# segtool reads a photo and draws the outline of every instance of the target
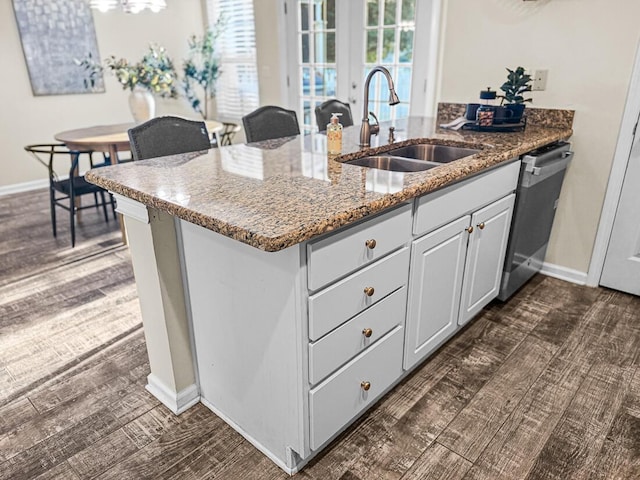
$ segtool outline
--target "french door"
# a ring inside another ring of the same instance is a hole
[[[431,17],[434,0],[287,0],[287,44],[291,49],[288,62],[289,105],[296,109],[302,129],[307,132],[316,130],[314,108],[327,99],[334,98],[350,103],[355,124],[358,124],[364,114],[363,94],[366,75],[376,65],[384,65],[392,74],[401,103],[393,107],[387,105],[388,91],[385,79],[380,75],[374,76],[371,83],[368,110],[374,112],[381,121],[405,117],[411,114],[425,114],[427,79],[426,71],[432,49],[419,47],[428,45],[432,27]],[[414,55],[418,48],[421,54]]]

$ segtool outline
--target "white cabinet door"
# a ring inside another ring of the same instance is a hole
[[[503,198],[472,214],[471,225],[474,230],[470,233],[463,288],[462,304],[460,313],[459,324],[464,325],[498,294],[514,204],[515,194]]]
[[[413,242],[411,256],[410,285],[406,331],[404,368],[409,369],[429,354],[457,328],[457,323],[468,238],[467,228],[471,217],[467,215],[444,226]]]

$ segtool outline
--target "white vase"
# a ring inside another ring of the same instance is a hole
[[[155,100],[152,94],[148,90],[138,87],[134,87],[129,96],[129,106],[134,119],[137,122],[143,122],[155,117]]]

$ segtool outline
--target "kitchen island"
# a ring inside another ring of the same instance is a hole
[[[452,132],[435,127],[457,113],[460,106],[444,105],[441,119],[412,118],[396,124],[396,143],[388,145],[385,129],[367,152],[358,150],[358,126],[344,129],[343,156],[327,159],[325,135],[313,134],[120,165],[91,171],[86,178],[112,191],[125,218],[140,301],[151,369],[147,388],[176,414],[200,400],[288,472],[295,472],[368,407],[436,349],[494,297],[493,284],[502,260],[509,227],[520,154],[571,135],[572,111],[532,111],[525,132],[508,133]],[[478,148],[480,153],[421,172],[401,173],[354,166],[343,162],[407,144],[433,142]],[[432,285],[428,281],[434,267],[438,278]]]

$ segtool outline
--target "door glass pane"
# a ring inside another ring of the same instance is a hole
[[[306,19],[299,18],[300,29],[298,33],[302,50],[300,67],[301,94],[299,100],[299,113],[302,112],[302,121],[301,130],[305,133],[316,129],[315,120],[313,113],[315,106],[331,96],[335,96],[336,88],[336,63],[335,0],[298,0],[300,7],[297,11],[301,17],[306,15]],[[303,26],[308,26],[309,33],[304,32]]]
[[[380,9],[383,15],[378,15],[378,21],[374,24],[371,12],[373,8],[370,1],[367,5],[367,20],[365,28],[366,49],[363,55],[364,61],[363,69],[365,77],[374,65],[383,65],[388,68],[392,75],[401,104],[392,107],[388,106],[388,92],[386,81],[380,74],[376,74],[370,86],[370,97],[369,110],[374,112],[378,117],[382,121],[405,117],[409,110],[414,42],[415,22],[415,6],[416,0],[378,0],[375,4],[377,14]]]
[[[394,59],[395,47],[395,28],[384,28],[383,39],[381,62],[385,64],[393,63]]]
[[[328,97],[336,97],[337,72],[337,68],[325,68],[324,71],[324,80],[323,84],[325,88],[324,95]]]
[[[328,0],[326,3],[326,29],[335,29],[335,0]]]
[[[404,30],[400,32],[400,41],[399,62],[404,63],[412,63],[413,54],[413,38],[414,34],[413,30]]]
[[[308,31],[309,29],[309,21],[308,4],[304,3],[300,4],[300,16],[301,30],[304,31]]]
[[[305,33],[301,35],[301,49],[302,63],[308,63],[309,61],[309,48],[310,50],[309,41],[309,35]]]
[[[396,10],[397,8],[395,0],[385,0],[384,13],[384,25],[396,25]]]
[[[401,99],[408,99],[410,96],[410,92],[411,76],[412,72],[410,67],[402,67],[397,69],[398,74],[395,78],[396,84],[396,91],[398,95]]]
[[[402,22],[413,22],[415,18],[415,0],[402,0],[402,7],[401,18]]]
[[[378,33],[377,29],[367,30],[366,51],[366,63],[370,63],[372,64],[377,62]]]
[[[366,26],[377,26],[379,21],[379,6],[380,0],[367,0],[367,9]]]

